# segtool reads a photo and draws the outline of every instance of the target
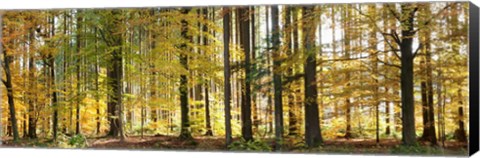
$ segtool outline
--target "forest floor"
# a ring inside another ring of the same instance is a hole
[[[310,149],[289,142],[282,151],[294,153],[319,153],[324,154],[328,153],[345,154],[388,154],[411,155],[454,155],[463,156],[468,154],[468,144],[452,141],[446,141],[443,148],[441,143],[436,147],[432,147],[420,141],[420,146],[410,147],[401,146],[401,141],[394,139],[382,139],[378,145],[374,139],[347,139],[340,138],[332,140],[326,140],[321,147]],[[226,151],[224,137],[210,137],[200,136],[196,137],[192,140],[182,140],[174,136],[156,135],[158,136],[147,136],[143,137],[137,136],[128,136],[123,142],[116,138],[105,137],[97,138],[87,138],[86,145],[82,148],[93,149],[119,149],[155,150],[178,150],[201,151]],[[2,147],[16,147],[63,148],[54,145],[51,140],[42,139],[30,140],[21,140],[15,143],[10,139],[6,138],[2,143]],[[274,144],[274,139],[270,138],[260,140],[272,148]],[[285,141],[294,142],[289,137]],[[238,142],[238,139],[233,140]]]

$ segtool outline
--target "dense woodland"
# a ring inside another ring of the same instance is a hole
[[[220,144],[218,149],[294,151],[298,149],[310,150],[344,141],[350,143],[360,140],[378,145],[391,143],[402,146],[447,148],[449,143],[466,143],[468,136],[468,35],[468,3],[408,3],[292,5],[167,8],[85,9],[6,11],[2,16],[2,41],[1,58],[2,70],[1,135],[7,146],[39,146],[40,139],[53,147],[63,147],[60,142],[67,141],[67,145],[74,145],[77,139],[85,139],[87,145],[80,147],[94,147],[97,142],[111,140],[121,142],[129,149],[128,142],[147,140],[157,137],[187,143],[182,146],[196,145],[215,139]],[[157,140],[152,143],[158,147],[162,140]]]

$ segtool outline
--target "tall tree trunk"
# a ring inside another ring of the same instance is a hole
[[[55,79],[56,81],[55,72],[55,59],[54,55],[50,54],[48,58],[48,59],[50,70],[51,88],[53,88],[52,93],[52,98],[51,102],[53,110],[53,121],[52,119],[53,125],[53,138],[56,142],[58,127],[58,103],[56,86]],[[50,38],[53,38],[55,35],[54,17],[52,16],[50,20],[50,24],[49,24],[51,28],[50,33]]]
[[[266,119],[268,124],[267,129],[267,133],[269,134],[273,133],[273,126],[272,113],[273,109],[272,105],[273,101],[272,95],[267,94],[267,110]],[[270,47],[270,8],[269,6],[265,6],[265,10],[266,22],[265,20],[266,26],[266,47],[266,51],[269,52],[271,48]],[[271,57],[268,53],[266,56],[267,60],[267,65],[271,63]],[[268,89],[268,93],[272,93],[271,92],[272,89],[270,87],[271,84],[269,84]],[[272,71],[268,71],[268,76],[272,75],[269,73]]]
[[[346,4],[343,8],[343,25],[344,37],[343,42],[344,40],[344,46],[345,58],[348,59],[350,58],[351,49],[350,40],[351,37],[350,24],[349,25],[351,18],[350,20],[351,15],[349,9],[350,9],[348,4]],[[346,122],[346,128],[344,138],[348,139],[352,137],[351,118],[351,103],[350,94],[346,94],[348,95],[345,97],[345,101],[346,105],[345,108],[346,114],[345,112]],[[347,82],[346,87],[347,89],[351,86],[350,81],[351,76],[350,72],[346,72],[345,77],[345,81]]]
[[[468,142],[465,129],[464,116],[464,108],[462,90],[463,89],[459,88],[457,92],[458,101],[458,107],[457,118],[458,126],[454,133],[455,137],[455,139],[461,142]],[[452,51],[455,53],[460,54],[460,44],[457,44],[461,42],[460,36],[456,35],[452,36],[453,32],[456,32],[461,31],[461,27],[458,27],[459,21],[459,17],[455,16],[452,15],[451,17],[447,18],[447,23],[449,23],[451,28],[451,32],[449,31],[450,38],[452,45]],[[452,12],[456,9],[458,12],[459,4],[454,7],[452,7],[450,11]],[[458,87],[462,87],[462,82],[460,82],[459,84],[458,82]],[[432,112],[433,110],[433,101],[432,102]],[[429,62],[429,60],[427,57],[427,62]],[[431,67],[430,69],[430,74],[431,72]],[[433,100],[433,96],[432,95],[432,100]],[[469,13],[464,13],[467,14]],[[474,103],[469,103],[472,104]]]
[[[251,51],[251,59],[253,62],[251,65],[252,68],[254,72],[257,70],[256,61],[256,36],[256,23],[255,16],[257,16],[257,12],[255,10],[255,6],[250,6],[250,11],[251,9],[250,16],[250,23],[251,37],[250,41]],[[257,98],[257,94],[254,90],[252,93],[252,105],[253,125],[253,130],[255,133],[258,132],[259,121],[258,112]]]
[[[275,6],[271,6],[272,12],[272,46],[273,68],[274,96],[275,118],[275,149],[280,151],[282,147],[283,137],[283,115],[282,84],[282,80],[280,66],[281,68],[281,53],[279,48],[280,46],[280,38],[279,17],[279,13],[278,6],[274,5]]]
[[[123,106],[122,100],[123,90],[122,78],[123,74],[122,63],[123,58],[122,56],[123,34],[119,33],[115,34],[113,28],[117,28],[124,23],[121,16],[120,17],[121,11],[119,10],[112,10],[112,16],[107,18],[113,18],[113,20],[108,22],[106,26],[107,30],[100,30],[102,37],[105,41],[109,47],[117,48],[111,51],[111,61],[112,65],[107,68],[107,77],[111,80],[107,83],[112,90],[112,93],[108,93],[108,113],[110,124],[110,130],[108,133],[108,135],[116,137],[120,137],[121,141],[124,141],[125,135],[123,129],[123,118],[122,114]]]
[[[243,49],[244,53],[245,61],[245,76],[242,99],[243,98],[241,109],[242,133],[244,140],[249,141],[253,140],[252,128],[251,107],[251,77],[250,54],[250,29],[249,25],[250,23],[249,14],[249,10],[245,7],[237,8],[237,12],[238,18],[240,25],[240,44]]]
[[[188,92],[188,80],[186,75],[182,74],[180,77],[180,84],[179,89],[180,93],[181,115],[181,129],[179,137],[182,139],[190,139],[192,138],[190,128],[189,113]],[[185,39],[189,40],[193,39],[188,35],[187,36],[188,28],[189,23],[185,20],[182,20],[181,36]],[[180,57],[180,62],[184,69],[188,71],[189,70],[188,65],[188,56],[185,54],[181,54]],[[188,50],[187,43],[182,43],[180,47],[185,51],[187,51]],[[186,9],[182,9],[181,11],[185,16],[189,14],[190,9]]]
[[[298,110],[298,108],[296,108],[295,95],[294,91],[297,85],[292,83],[291,83],[289,87],[288,98],[288,123],[289,123],[288,134],[290,136],[294,136],[298,135],[298,126],[297,117],[298,117],[296,114]],[[292,14],[292,9],[291,7],[286,7],[285,10],[285,42],[288,46],[287,47],[287,56],[288,56],[292,55],[294,51],[293,50],[292,46],[294,42],[297,39],[291,40],[292,36],[292,32],[297,30],[297,28],[293,27],[292,26],[291,18]],[[288,69],[288,73],[289,77],[294,75],[294,71],[293,66],[289,68]],[[297,15],[296,12],[292,15]],[[295,25],[295,22],[292,23]]]
[[[331,7],[331,17],[330,17],[332,21],[332,31],[333,29],[332,38],[332,50],[333,58],[337,58],[337,50],[336,33],[335,34],[336,26],[336,17],[337,13],[335,12],[335,8],[336,8],[333,4]],[[333,117],[336,118],[338,117],[339,111],[338,105],[335,101],[333,104],[334,104]],[[336,70],[336,68],[333,69]]]
[[[205,93],[204,97],[205,101],[205,120],[207,132],[204,134],[207,136],[213,136],[213,132],[212,130],[210,113],[209,90],[209,80],[207,80],[204,85],[204,93]],[[213,20],[208,18],[208,8],[203,8],[203,15],[205,19],[211,20]],[[208,39],[206,35],[204,35],[203,38],[203,45],[206,46],[209,44]],[[208,27],[207,25],[203,25],[203,33],[207,33],[208,31]]]
[[[10,68],[10,65],[13,61],[13,57],[11,54],[7,54],[7,52],[5,48],[5,43],[1,42],[0,50],[3,54],[4,60],[4,69],[6,77],[6,80],[1,79],[7,89],[7,93],[9,112],[10,116],[9,117],[12,128],[13,135],[13,139],[15,142],[19,140],[18,128],[17,123],[15,107],[14,102],[13,88],[12,81],[12,76]],[[3,23],[1,15],[0,16],[0,25],[3,29]],[[1,33],[0,37],[2,37]]]
[[[424,64],[422,68],[423,75],[425,75],[425,79],[421,83],[422,99],[422,103],[423,125],[424,127],[423,132],[422,139],[428,141],[433,145],[437,145],[437,140],[435,131],[435,125],[433,101],[433,90],[432,75],[431,52],[431,31],[427,29],[420,31],[420,41],[423,46],[422,51],[425,55],[425,58],[420,62]],[[430,4],[425,4],[427,5],[424,10],[426,17],[430,17]]]
[[[377,45],[378,43],[376,31],[372,30],[369,34],[368,45],[371,53],[372,70],[373,82],[372,90],[373,96],[373,102],[375,109],[375,115],[376,135],[376,143],[378,144],[380,141],[380,125],[379,127],[380,122],[379,109],[380,105],[379,96],[378,97],[379,91],[379,84],[378,77],[379,79],[378,70],[378,56]],[[376,9],[377,9],[375,5],[369,5],[368,8],[369,12],[372,13],[371,17],[376,18],[377,16]],[[370,24],[369,28],[375,28],[374,24]],[[388,107],[387,104],[386,107]]]
[[[98,53],[98,45],[97,28],[94,29],[95,41],[95,53],[96,51],[95,60],[95,66],[94,70],[95,76],[95,88],[96,92],[95,94],[96,112],[96,133],[97,135],[100,134],[101,127],[100,108],[100,97],[99,90],[100,92],[99,85],[99,69],[100,69]]]
[[[83,46],[82,43],[83,38],[82,35],[82,27],[83,19],[82,15],[77,15],[77,33],[76,38],[77,50],[76,48],[77,54],[77,58],[76,69],[77,87],[76,99],[77,97],[76,108],[76,125],[75,132],[77,135],[81,133],[81,129],[80,124],[81,120],[80,119],[80,107],[82,99],[81,90],[81,81],[80,83],[81,77],[81,72],[80,65],[81,53],[80,53]],[[77,10],[77,14],[82,14],[82,12],[81,10]]]
[[[33,139],[37,138],[36,129],[37,118],[35,116],[36,108],[35,104],[36,96],[33,92],[30,92],[36,90],[35,79],[34,80],[35,74],[35,64],[34,66],[35,61],[34,54],[32,48],[30,48],[29,53],[29,64],[28,62],[29,69],[28,67],[29,74],[28,79],[29,77],[29,88],[31,91],[28,92],[29,97],[28,102],[28,134],[29,138]],[[34,40],[34,33],[33,29],[30,33],[29,38],[31,44]]]
[[[230,43],[230,11],[227,6],[222,9],[224,11],[223,20],[223,26],[224,34],[223,32],[224,50],[224,103],[225,109],[224,107],[225,113],[225,128],[226,146],[228,147],[232,141],[231,117],[230,107],[231,97],[230,71],[230,55],[229,51]]]
[[[315,41],[315,22],[309,17],[313,12],[314,6],[307,6],[303,8],[302,23],[304,35],[303,39],[303,43],[305,46],[306,51],[305,53],[306,59],[304,67],[305,93],[305,99],[304,103],[305,109],[305,138],[306,144],[310,147],[315,147],[321,145],[323,141],[321,134],[320,124],[319,119],[319,113],[317,100],[318,96],[317,90],[316,69]]]
[[[386,101],[385,104],[385,122],[386,126],[385,129],[385,133],[386,135],[390,135],[391,134],[391,130],[390,109],[390,101]],[[387,32],[388,30],[389,21],[388,18],[390,17],[388,9],[384,6],[382,11],[383,25],[383,32]],[[389,88],[387,84],[388,81],[386,80],[387,76],[387,71],[385,66],[383,66],[384,72],[384,81],[385,91],[384,96],[390,95],[389,92]],[[384,57],[384,61],[387,61],[390,56],[388,50],[389,45],[388,45],[387,41],[383,41],[383,46],[385,53]]]
[[[303,104],[301,88],[302,84],[301,78],[299,81],[296,81],[292,83],[295,88],[293,89],[294,97],[294,107],[296,114],[295,112],[296,117],[293,119],[295,119],[295,123],[291,122],[296,128],[299,134],[300,134],[300,128],[303,117],[301,116],[302,114],[302,109],[300,108]],[[293,48],[293,52],[299,52],[301,47],[299,41],[299,33],[301,29],[299,24],[298,15],[300,11],[300,7],[293,7],[292,10],[292,23],[293,29],[292,27],[293,34],[292,32],[293,39],[292,44]],[[302,65],[300,64],[295,66],[294,67],[294,71],[295,70],[299,73],[300,73]]]
[[[400,45],[401,57],[401,83],[402,117],[402,141],[404,145],[410,146],[416,144],[415,123],[414,93],[413,88],[414,88],[413,77],[413,68],[414,64],[413,62],[414,58],[412,50],[413,39],[414,33],[414,18],[415,12],[414,5],[408,4],[401,4],[402,14],[401,22],[402,28],[401,34],[402,38]]]

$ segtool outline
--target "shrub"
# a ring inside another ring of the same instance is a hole
[[[417,145],[410,146],[406,146],[400,145],[392,149],[391,148],[391,153],[398,154],[416,154],[414,155],[421,154],[431,154],[440,153],[439,149],[434,147],[426,146],[422,146],[417,144]]]
[[[228,148],[229,150],[246,151],[270,151],[273,149],[268,145],[269,144],[259,140],[250,141],[246,141],[243,139],[239,140],[241,141],[236,141],[229,145]]]
[[[79,134],[74,136],[69,139],[68,144],[69,145],[76,148],[83,148],[87,147],[87,140],[85,136]]]

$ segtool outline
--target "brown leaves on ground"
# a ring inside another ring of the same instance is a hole
[[[134,136],[126,138],[123,142],[119,140],[121,139],[111,138],[89,139],[90,144],[93,144],[88,148],[113,149],[152,149],[183,150],[225,150],[224,139],[223,137],[196,137],[191,140],[183,140],[178,138],[174,136],[167,136],[159,135],[157,136],[148,136],[142,137],[138,136]]]
[[[118,138],[109,137],[97,138],[88,138],[89,149],[107,149],[136,150],[185,150],[208,151],[226,151],[224,137],[209,137],[203,136],[195,137],[190,140],[186,140],[180,139],[176,136],[154,135],[156,136],[144,136],[143,138],[139,136],[129,136],[123,142]],[[304,142],[300,139],[296,138],[286,138],[286,141],[291,143],[284,144],[283,152],[305,153],[303,152],[316,153],[335,153],[372,154],[392,154],[392,149],[398,148],[401,144],[401,141],[396,139],[381,139],[378,145],[375,139],[345,139],[343,138],[331,140],[326,140],[321,147],[312,149],[303,148],[298,146]],[[439,154],[444,155],[465,155],[466,153],[468,144],[463,142],[451,141],[447,141],[444,148],[441,142],[439,142],[438,147]],[[15,144],[11,139],[6,138],[1,146],[6,147],[38,147],[57,148],[49,144],[50,140],[45,139],[29,140],[21,140]],[[430,146],[424,142],[419,142],[422,148]],[[268,138],[262,140],[265,142],[272,142],[275,140]]]

